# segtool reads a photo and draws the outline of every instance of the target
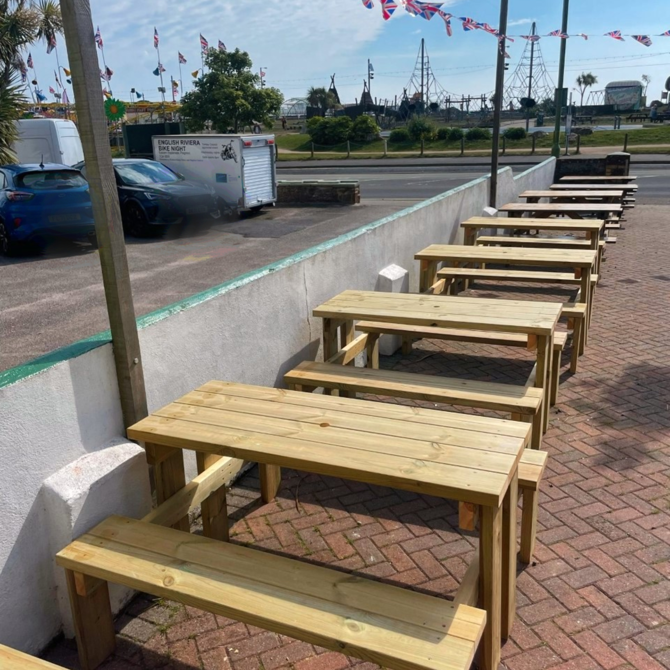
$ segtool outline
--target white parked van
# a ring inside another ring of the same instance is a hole
[[[59,119],[24,119],[17,121],[20,137],[12,147],[17,155],[17,164],[23,164],[56,163],[70,166],[84,160],[82,144],[77,127],[72,121]]]

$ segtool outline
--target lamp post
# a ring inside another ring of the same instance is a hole
[[[496,81],[494,111],[490,187],[490,196],[489,203],[491,207],[496,207],[497,199],[498,172],[499,162],[499,149],[504,88],[506,44],[506,38],[508,14],[508,0],[501,0],[500,11],[498,55],[497,60]]]
[[[560,142],[561,110],[563,105],[564,93],[564,81],[567,39],[566,37],[561,37],[559,64],[558,86],[555,97],[556,117],[552,151],[552,155],[557,158],[560,156]],[[563,12],[561,34],[567,35],[568,28],[569,6],[569,0],[563,0]]]

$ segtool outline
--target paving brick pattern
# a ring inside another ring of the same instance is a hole
[[[504,648],[502,667],[512,670],[657,670],[670,667],[670,357],[670,215],[667,208],[639,206],[630,217],[625,230],[618,232],[619,243],[608,246],[589,344],[576,377],[567,372],[569,350],[564,357],[560,395],[543,445],[551,456],[541,495],[538,542],[533,565],[519,566],[517,622]],[[443,595],[454,592],[476,547],[476,537],[457,531],[457,510],[451,502],[352,482],[285,471],[279,498],[270,505],[260,507],[257,475],[253,470],[229,493],[234,541]],[[337,670],[354,666],[362,670],[377,666],[180,605],[139,596],[117,622],[119,646],[105,670],[172,669],[235,670]],[[386,366],[423,372],[513,382],[522,380],[533,364],[526,351],[422,341],[407,360],[397,356],[383,361]],[[68,668],[78,668],[73,642],[63,641],[50,650],[47,658]],[[510,296],[498,287],[480,285],[475,295]],[[561,298],[531,287],[526,299]]]

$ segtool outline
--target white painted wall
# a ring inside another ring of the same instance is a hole
[[[410,291],[418,287],[417,266],[412,254],[431,243],[456,243],[462,240],[458,223],[481,212],[488,199],[488,178],[481,179],[352,232],[140,320],[140,334],[150,411],[214,378],[271,386],[281,384],[282,374],[304,359],[317,357],[320,345],[320,322],[310,316],[311,309],[341,291],[350,288],[375,290],[379,271],[392,263],[410,269]],[[49,532],[42,485],[46,479],[85,454],[101,450],[123,432],[111,347],[108,343],[75,358],[63,360],[33,376],[0,388],[0,538],[0,642],[33,653],[40,651],[62,628]],[[515,178],[508,167],[499,174],[499,204],[514,201],[522,190],[545,188],[553,181],[554,163],[552,159]]]

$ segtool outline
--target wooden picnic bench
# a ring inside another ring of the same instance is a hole
[[[188,513],[188,504],[172,505],[185,489],[182,449],[259,463],[276,471],[265,497],[272,499],[278,490],[281,467],[442,497],[480,507],[480,561],[469,572],[477,589],[460,590],[453,602],[278,556],[156,526],[148,522],[112,517],[59,553],[56,561],[67,570],[80,647],[99,663],[110,651],[115,641],[108,600],[96,596],[110,580],[398,670],[468,670],[482,636],[482,668],[495,670],[500,659],[500,640],[508,636],[515,616],[516,555],[516,515],[519,463],[530,438],[530,425],[517,422],[224,382],[210,382],[127,429],[129,437],[146,444],[158,481],[171,482],[174,496],[166,499],[164,490],[158,486],[160,508],[153,513],[170,526]],[[212,494],[211,484],[200,496],[197,488],[189,492],[190,500]],[[216,464],[200,475],[202,487]],[[482,610],[468,606],[476,603],[478,589]],[[76,575],[93,577],[90,583]],[[84,669],[96,666],[84,661]],[[171,513],[160,512],[167,504]]]
[[[563,216],[575,219],[579,219],[592,215],[607,218],[614,216],[620,217],[623,212],[622,204],[586,203],[570,203],[566,204],[554,203],[510,203],[500,207],[498,211],[507,214],[511,217],[521,217],[527,214],[535,218]]]
[[[61,667],[19,651],[0,644],[0,670],[64,670]]]
[[[365,291],[346,291],[313,310],[314,316],[323,318],[324,340],[324,361],[332,358],[340,349],[354,340],[356,321],[372,321],[386,323],[408,324],[413,326],[510,333],[518,333],[534,336],[537,371],[534,385],[544,390],[544,398],[550,398],[550,386],[554,330],[561,313],[561,305],[556,303],[501,300],[415,294],[396,294]],[[543,427],[545,431],[548,424],[548,402],[543,401]],[[533,435],[533,445],[540,445],[539,422],[535,424],[537,432]]]

